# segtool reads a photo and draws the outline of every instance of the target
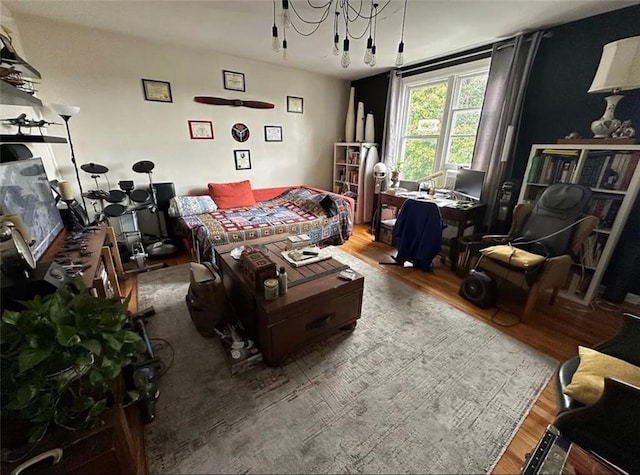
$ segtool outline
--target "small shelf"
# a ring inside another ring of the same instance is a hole
[[[624,195],[628,192],[625,190],[617,190],[598,188],[592,188],[592,191],[595,193],[617,194],[622,195]]]
[[[67,143],[66,138],[52,136],[32,135],[14,135],[2,134],[0,137],[0,143]]]
[[[41,73],[28,63],[24,61],[10,60],[5,58],[0,61],[1,64],[5,64],[10,67],[14,67],[16,71],[20,72],[24,77],[28,78],[37,79],[41,79]]]
[[[0,89],[1,103],[6,105],[27,106],[34,106],[41,107],[42,103],[40,99],[19,89],[12,85],[0,80]]]

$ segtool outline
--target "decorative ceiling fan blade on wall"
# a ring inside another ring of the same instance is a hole
[[[238,107],[245,107],[257,109],[273,109],[275,106],[271,103],[259,101],[245,101],[238,99],[229,99],[217,97],[205,96],[195,96],[193,101],[200,103],[214,105],[220,105]]]

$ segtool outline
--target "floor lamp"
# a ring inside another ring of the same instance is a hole
[[[88,216],[88,211],[85,200],[78,169],[75,157],[74,150],[69,127],[69,119],[80,111],[80,107],[71,105],[54,104],[50,104],[51,109],[61,117],[65,122],[71,153],[71,160],[74,167],[78,186],[79,188],[84,210]]]

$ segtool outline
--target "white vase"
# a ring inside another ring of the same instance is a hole
[[[365,126],[365,135],[364,140],[368,143],[375,143],[375,138],[374,119],[373,114],[369,113],[366,115]]]
[[[364,130],[365,126],[364,121],[365,120],[364,113],[364,105],[362,102],[358,102],[355,129],[355,142],[364,142]]]
[[[611,137],[611,134],[619,128],[621,124],[620,120],[615,118],[615,110],[617,103],[624,97],[621,95],[611,95],[604,98],[607,104],[603,117],[591,123],[591,129],[594,134],[594,138],[607,138]]]
[[[350,95],[347,112],[345,124],[345,142],[354,142],[355,126],[355,113],[354,104],[355,88],[351,87],[350,91]]]

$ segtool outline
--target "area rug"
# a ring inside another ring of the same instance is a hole
[[[366,277],[361,321],[353,332],[344,332],[291,358],[283,367],[273,368],[261,365],[233,378],[217,341],[199,336],[191,321],[184,300],[188,285],[188,264],[139,275],[139,307],[153,305],[158,313],[148,321],[149,335],[169,340],[175,351],[174,363],[161,379],[156,420],[146,427],[146,443],[150,473],[485,473],[492,467],[554,369],[556,361],[477,320],[336,248],[335,257]]]

